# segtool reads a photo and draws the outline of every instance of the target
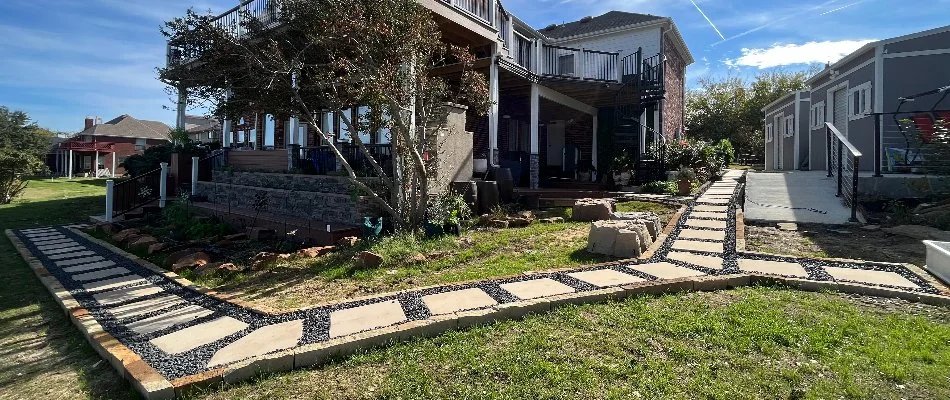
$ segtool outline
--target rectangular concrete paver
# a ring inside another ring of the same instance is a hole
[[[71,239],[63,239],[41,245],[37,245],[37,249],[42,252],[44,251],[69,247],[79,246],[79,243]]]
[[[728,206],[704,205],[696,205],[693,209],[694,212],[728,212]]]
[[[704,228],[719,229],[726,229],[727,225],[726,221],[716,220],[687,219],[686,225],[692,227]]]
[[[697,218],[718,219],[728,219],[728,214],[724,212],[706,212],[694,211],[689,214],[690,218]]]
[[[798,263],[783,262],[743,259],[739,259],[739,269],[746,272],[756,272],[766,274],[789,276],[808,278],[808,272]]]
[[[448,314],[461,311],[483,308],[492,306],[497,304],[497,301],[480,289],[476,288],[459,290],[423,296],[423,300],[432,315],[437,315]]]
[[[570,273],[566,275],[598,287],[604,287],[615,286],[634,283],[646,281],[645,279],[632,275],[624,273],[611,269],[598,270]]]
[[[669,259],[716,270],[722,270],[724,261],[722,258],[683,252],[670,252],[667,257]]]
[[[666,262],[657,263],[634,265],[629,266],[630,268],[635,269],[660,279],[673,279],[705,275],[704,273],[691,269],[682,267]]]
[[[515,282],[500,285],[501,288],[519,298],[524,300],[552,296],[575,292],[573,288],[549,278],[543,278],[531,280]]]
[[[116,267],[108,269],[85,273],[74,275],[71,278],[78,281],[86,281],[102,279],[112,276],[116,275],[120,275],[132,273],[128,269],[120,267]]]
[[[178,309],[141,320],[130,323],[126,327],[134,332],[141,334],[147,334],[178,325],[187,323],[206,316],[210,315],[214,312],[208,309],[195,305],[189,305]]]
[[[396,324],[408,320],[398,300],[387,301],[335,311],[330,314],[330,338],[340,337],[368,330],[379,328]]]
[[[42,238],[54,236],[65,236],[61,233],[57,232],[43,232],[39,233],[29,233],[24,235],[29,238],[31,241],[42,240]]]
[[[85,257],[97,254],[93,251],[90,251],[81,251],[69,253],[65,253],[50,255],[47,257],[51,260],[62,260],[72,258]]]
[[[113,266],[117,264],[110,260],[101,261],[92,263],[78,265],[66,268],[63,268],[63,271],[67,273],[76,273],[98,269]]]
[[[824,270],[830,274],[836,280],[844,280],[877,285],[885,285],[918,289],[920,286],[912,282],[901,275],[896,273],[887,271],[865,270],[849,268],[831,267],[824,267]]]
[[[224,317],[200,324],[150,340],[149,342],[167,354],[179,354],[216,341],[248,328],[248,324],[239,320],[229,317]]]
[[[127,275],[114,278],[92,282],[84,284],[83,286],[87,291],[96,292],[106,290],[111,290],[125,286],[139,286],[148,283],[148,281],[137,275]]]
[[[48,255],[52,255],[64,253],[68,253],[81,251],[86,248],[79,246],[74,246],[72,247],[66,247],[53,249],[45,251],[42,251],[43,254]]]
[[[688,229],[683,229],[678,237],[684,239],[693,239],[714,240],[723,241],[725,238],[725,231],[700,230]]]
[[[132,287],[94,294],[93,298],[101,304],[104,305],[116,304],[159,293],[160,293],[164,290],[160,287],[152,284]]]
[[[33,244],[38,246],[42,246],[59,243],[64,240],[70,240],[66,236],[62,235],[52,235],[54,236],[49,236],[41,238],[33,239],[30,240]]]
[[[675,240],[672,246],[673,249],[682,250],[706,252],[719,253],[724,253],[724,247],[723,243],[708,242],[704,242],[689,240]]]
[[[92,256],[90,257],[86,257],[74,259],[59,261],[55,262],[56,265],[60,267],[66,267],[81,264],[96,262],[106,260],[100,256]]]
[[[125,319],[165,309],[185,303],[185,299],[172,295],[168,295],[140,301],[113,308],[108,310],[116,319]]]

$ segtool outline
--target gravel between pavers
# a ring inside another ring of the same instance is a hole
[[[542,272],[462,284],[453,284],[410,291],[273,315],[263,313],[196,292],[64,227],[58,227],[46,233],[58,233],[77,242],[88,250],[116,264],[105,268],[123,267],[164,290],[160,293],[104,306],[93,299],[94,292],[83,290],[82,283],[72,279],[46,255],[40,252],[22,230],[15,233],[48,270],[97,321],[103,329],[137,354],[166,378],[171,380],[204,372],[208,362],[217,351],[261,327],[296,320],[303,320],[303,334],[297,346],[329,341],[330,314],[335,311],[391,300],[398,300],[408,321],[426,320],[432,316],[422,299],[426,295],[476,288],[482,290],[500,304],[515,302],[518,298],[501,288],[501,284],[548,278],[573,288],[577,292],[587,292],[602,289],[567,275],[576,272],[609,269],[656,282],[657,277],[632,269],[631,265],[664,262],[699,271],[710,276],[739,274],[738,259],[799,262],[807,272],[810,280],[833,281],[832,277],[821,268],[826,266],[895,272],[921,287],[917,292],[938,293],[937,289],[924,279],[906,268],[890,264],[874,263],[853,263],[816,259],[795,258],[736,252],[736,222],[737,200],[742,198],[745,183],[737,183],[727,210],[724,250],[722,254],[695,252],[691,253],[724,258],[724,269],[717,270],[666,259],[682,229],[717,230],[706,228],[694,228],[684,226],[698,202],[699,195],[693,197],[668,236],[648,260],[626,261],[554,272]],[[136,334],[125,326],[129,323],[156,316],[183,306],[177,305],[119,321],[106,310],[130,303],[165,296],[170,294],[180,297],[188,304],[196,305],[213,311],[210,315],[179,325],[145,335]],[[226,316],[249,324],[246,329],[223,338],[180,354],[168,355],[148,342],[153,339],[192,326],[211,321]]]

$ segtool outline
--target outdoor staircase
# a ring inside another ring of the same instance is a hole
[[[651,105],[655,105],[665,98],[666,91],[663,76],[662,54],[658,54],[646,59],[642,59],[642,48],[635,53],[628,56],[624,61],[624,74],[622,78],[622,87],[617,96],[616,109],[616,120],[613,145],[615,149],[625,149],[636,157],[637,170],[635,176],[635,184],[639,185],[653,179],[654,172],[650,166],[644,165],[640,155],[648,149],[641,149],[641,136],[642,128],[647,125],[640,119],[642,115]]]

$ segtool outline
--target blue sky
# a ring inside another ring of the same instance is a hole
[[[81,129],[85,115],[99,116],[107,120],[122,114],[173,124],[172,103],[155,77],[155,68],[164,63],[165,43],[158,31],[162,21],[183,13],[189,7],[220,12],[237,4],[239,0],[2,0],[0,8],[0,105],[27,112],[41,125],[58,131],[75,132]],[[789,70],[806,69],[810,63],[832,62],[870,40],[882,39],[950,24],[950,0],[801,0],[793,2],[766,0],[504,0],[506,7],[534,27],[576,20],[587,15],[599,15],[612,9],[673,17],[697,61],[687,71],[688,86],[694,86],[699,77],[732,74],[751,76],[762,69],[777,68]]]

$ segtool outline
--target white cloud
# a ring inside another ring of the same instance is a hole
[[[727,59],[723,62],[730,67],[756,67],[760,69],[798,64],[833,63],[856,50],[862,46],[875,40],[843,40],[839,41],[824,41],[820,42],[814,41],[801,44],[776,44],[766,48],[741,48],[742,56],[732,59]]]

